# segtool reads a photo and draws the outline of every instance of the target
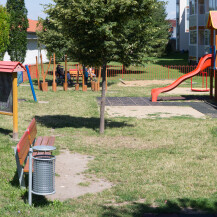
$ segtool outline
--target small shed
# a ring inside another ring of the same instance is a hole
[[[217,101],[217,67],[216,69],[217,63],[217,57],[216,53],[217,41],[217,11],[210,11],[209,14],[208,21],[206,27],[206,28],[210,29],[210,46],[211,44],[213,58],[212,59],[212,69],[210,72],[210,97],[213,98],[213,76],[215,79],[215,87],[214,85],[215,91],[215,101]]]
[[[210,10],[209,15],[206,28],[211,29],[217,29],[217,11],[211,11]]]
[[[19,62],[5,61],[0,61],[0,114],[13,116],[13,139],[18,139],[18,103],[17,84],[17,72],[20,71],[26,71],[24,66]]]
[[[21,71],[26,71],[25,67],[19,62],[5,61],[0,61],[0,73],[3,72],[7,73],[11,73]]]

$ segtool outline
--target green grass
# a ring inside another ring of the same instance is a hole
[[[55,135],[56,139],[57,155],[61,149],[66,148],[73,152],[94,156],[94,160],[90,162],[85,173],[89,175],[93,174],[98,178],[102,178],[113,183],[113,187],[100,193],[86,195],[63,202],[55,201],[48,201],[42,196],[33,196],[33,207],[27,205],[28,192],[19,188],[17,178],[13,147],[17,144],[11,139],[12,131],[12,117],[2,115],[0,123],[0,212],[2,216],[136,216],[140,216],[144,213],[165,213],[179,212],[185,208],[191,208],[199,211],[217,212],[217,196],[216,185],[217,175],[216,171],[217,137],[216,119],[197,119],[189,117],[146,119],[124,118],[111,118],[106,116],[106,129],[104,135],[99,136],[99,109],[95,98],[100,96],[100,92],[92,92],[88,86],[88,92],[76,91],[70,88],[66,93],[60,86],[57,92],[52,92],[50,85],[48,93],[37,90],[36,82],[34,81],[36,94],[38,101],[46,101],[50,103],[34,103],[30,87],[26,86],[18,87],[19,99],[26,99],[19,102],[19,139],[34,116],[38,122],[38,136]],[[135,96],[139,97],[150,96],[150,90],[157,85],[145,87],[122,87],[117,85],[117,80],[109,82],[107,96]],[[79,186],[89,186],[85,182]]]

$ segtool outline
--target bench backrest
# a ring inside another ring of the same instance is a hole
[[[20,163],[20,165],[23,165],[27,156],[29,151],[30,145],[32,145],[35,139],[37,132],[35,117],[31,122],[27,129],[21,138],[17,145],[17,150]]]
[[[37,131],[36,122],[35,118],[33,118],[27,129],[27,131],[30,137],[29,140],[30,138],[30,142],[32,145],[36,137]]]
[[[25,131],[25,132],[21,138],[18,144],[17,145],[17,150],[20,163],[20,165],[23,165],[25,161],[26,157],[28,154],[30,146],[29,136],[27,131]]]
[[[77,76],[78,75],[78,71],[76,70],[69,70],[70,75],[75,76]],[[79,76],[82,76],[82,72],[80,71],[79,70]]]

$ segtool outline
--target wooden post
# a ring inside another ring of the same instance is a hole
[[[63,90],[66,91],[67,91],[68,86],[67,79],[67,55],[65,55],[65,81],[63,85]]]
[[[13,79],[12,84],[13,88],[12,92],[13,90],[13,139],[16,140],[18,139],[18,96],[17,79],[17,72],[13,72],[12,75]]]
[[[56,71],[56,67],[55,56],[55,52],[53,55],[53,78],[52,89],[55,93],[56,91],[57,86],[56,81],[56,73],[55,75]]]
[[[99,73],[97,85],[97,90],[95,91],[99,91],[100,90],[100,86],[101,74],[101,66],[99,69]]]
[[[43,63],[42,58],[42,54],[40,55],[41,59],[41,71],[43,79],[43,81],[41,85],[41,86],[42,91],[46,91],[44,92],[48,91],[48,82],[45,82],[45,76]]]
[[[214,68],[213,70],[214,66],[214,59],[213,57],[212,64],[210,72],[210,98],[213,98],[213,78]],[[214,55],[214,47],[213,49],[214,41],[214,37],[213,39],[214,34],[214,30],[212,29],[211,28],[210,39],[210,43],[212,47],[212,55]]]
[[[85,84],[84,78],[85,74],[85,66],[83,64],[83,68],[82,79],[82,91],[85,91],[85,86],[84,88]]]
[[[44,70],[42,58],[42,54],[40,55],[41,61],[41,72],[43,80],[43,82],[45,82],[44,77]]]
[[[77,64],[76,68],[77,70],[77,74],[75,87],[75,91],[78,91],[79,89],[79,76],[80,68],[80,64]]]
[[[46,71],[44,76],[44,80],[45,80],[50,67],[51,62],[52,58],[52,57],[51,55],[49,62],[49,64]]]
[[[38,89],[41,90],[40,79],[39,81],[40,74],[38,70],[38,58],[36,55],[36,69],[37,75],[38,85]]]

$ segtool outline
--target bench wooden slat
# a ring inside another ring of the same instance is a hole
[[[55,137],[51,136],[51,138],[50,136],[47,144],[49,146],[53,146],[55,141]]]
[[[27,155],[28,155],[29,149],[30,148],[29,137],[28,133],[25,130],[25,132],[21,138],[18,144],[17,143],[18,158],[19,156],[20,165],[23,165]]]
[[[49,139],[49,137],[48,136],[44,136],[42,141],[41,144],[41,145],[46,146],[47,146]]]
[[[36,121],[34,117],[33,119],[29,125],[27,129],[28,134],[29,132],[30,138],[30,142],[32,145],[36,137],[37,132]]]
[[[35,146],[40,146],[42,142],[43,138],[44,137],[38,137],[35,143]]]

